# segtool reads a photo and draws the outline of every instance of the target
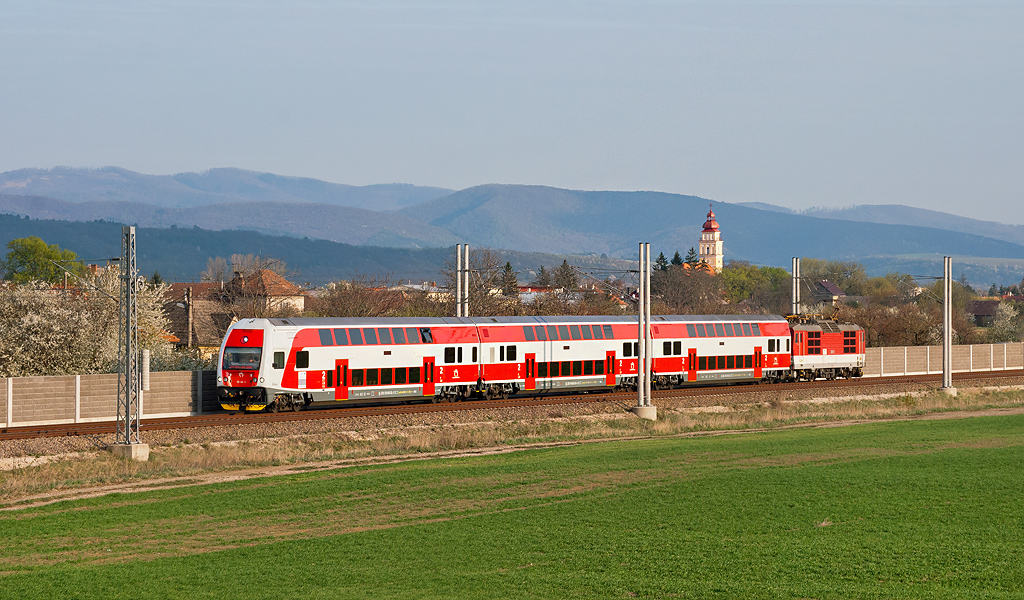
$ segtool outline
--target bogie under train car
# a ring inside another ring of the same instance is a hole
[[[223,342],[217,382],[221,406],[227,410],[297,410],[316,401],[385,400],[428,400],[436,402],[478,397],[504,397],[522,391],[635,389],[638,367],[637,326],[636,317],[592,316],[584,317],[546,317],[247,319],[233,324]],[[811,363],[794,372],[792,350],[796,334],[786,319],[776,316],[656,316],[652,318],[652,384],[656,388],[723,382],[781,381],[813,375]],[[858,366],[827,366],[845,377],[859,374]],[[857,357],[843,355],[848,364]]]

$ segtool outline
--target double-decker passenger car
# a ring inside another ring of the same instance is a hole
[[[521,391],[635,389],[638,366],[638,329],[636,316],[584,316],[580,317],[544,317],[248,319],[235,323],[225,335],[218,372],[218,387],[222,406],[227,410],[298,409],[315,401],[379,399],[456,400],[471,396],[502,397]],[[652,318],[652,378],[655,388],[716,382],[751,382],[783,379],[790,369],[791,330],[786,319],[776,316],[656,316]]]

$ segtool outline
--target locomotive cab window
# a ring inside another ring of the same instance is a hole
[[[225,351],[223,362],[223,369],[258,369],[260,362],[262,350],[258,348],[234,347],[227,347]]]

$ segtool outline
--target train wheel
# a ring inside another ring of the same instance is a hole
[[[267,410],[272,413],[278,413],[280,409],[279,402],[276,400],[272,402],[267,406]]]
[[[293,400],[291,407],[293,412],[298,412],[302,409],[303,405],[302,401]]]

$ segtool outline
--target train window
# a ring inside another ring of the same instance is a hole
[[[402,328],[393,328],[392,332],[394,343],[399,344],[405,344],[406,342],[405,330]]]
[[[392,384],[393,378],[393,370],[389,368],[385,368],[380,370],[380,383],[383,385],[388,385]]]
[[[421,338],[423,343],[433,343],[433,339],[432,334],[430,329],[425,327],[420,329]]]
[[[703,324],[698,323],[694,326],[696,330],[697,336],[698,337],[702,337],[700,338],[706,337],[705,329]]]
[[[752,355],[748,355],[744,356],[744,368],[752,368],[753,360],[751,359],[753,359]]]
[[[593,335],[594,339],[599,340],[605,339],[602,329],[601,325],[593,325]]]
[[[333,381],[334,371],[328,371],[326,374],[326,387],[330,388],[335,386],[334,385]]]
[[[707,357],[699,357],[698,362],[698,366],[699,370],[706,370],[708,366],[707,363]]]
[[[309,368],[309,351],[298,351],[296,354],[295,368]]]
[[[333,346],[334,344],[333,338],[330,329],[320,329],[318,330],[320,341],[322,346]]]
[[[726,323],[723,325],[724,329],[724,334],[727,338],[733,335],[732,323]]]
[[[515,345],[508,345],[506,355],[507,360],[511,361],[515,361],[517,358],[517,349]]]
[[[374,328],[363,328],[363,335],[364,341],[366,345],[375,345],[378,343],[376,331]]]
[[[633,343],[633,352],[634,356],[639,356],[639,344],[640,343],[637,342]]]
[[[405,329],[406,333],[406,338],[408,343],[413,344],[420,343],[420,332],[415,328],[410,327]]]
[[[744,323],[742,327],[744,336],[751,336],[751,327],[749,323]]]
[[[695,326],[692,324],[688,324],[686,325],[687,333],[688,337],[692,338],[697,337],[696,330]]]
[[[594,375],[594,361],[584,361],[583,366],[583,375]]]
[[[623,354],[622,352],[623,357],[632,357],[632,344],[628,342],[624,342],[623,345]]]
[[[594,361],[595,374],[600,375],[604,375],[604,361]]]
[[[472,357],[471,362],[475,363],[478,362],[478,349],[475,345],[473,348],[472,346]]]
[[[593,339],[592,331],[590,325],[580,325],[583,340],[589,340]]]
[[[761,335],[760,331],[759,326],[756,322],[751,325],[752,336],[759,336]]]
[[[357,329],[348,329],[348,335],[351,345],[363,345],[363,341],[362,334],[361,330]]]
[[[570,325],[569,330],[570,336],[572,340],[578,340],[582,339],[580,333],[579,326],[575,325]]]
[[[274,352],[273,356],[273,360],[272,367],[275,369],[283,369],[285,365],[285,352]]]
[[[456,353],[454,347],[446,347],[444,350],[444,362],[449,364],[455,362]]]
[[[791,342],[790,338],[786,338],[786,352],[790,352],[791,350]]]
[[[663,355],[666,356],[670,356],[671,354],[672,348],[672,344],[670,341],[666,341],[664,342],[663,343]]]
[[[534,332],[534,328],[531,326],[523,326],[524,337],[525,341],[535,341],[536,339]]]
[[[611,325],[603,325],[604,339],[614,339],[613,329]]]
[[[414,384],[420,383],[420,367],[410,367],[408,371],[408,379],[409,383]]]
[[[386,344],[390,345],[392,343],[391,334],[390,328],[377,328],[378,339],[380,344]]]
[[[348,345],[348,337],[345,329],[336,329],[333,331],[336,344],[340,346],[344,346]]]
[[[364,371],[361,369],[353,369],[351,372],[351,386],[362,386],[364,383]]]
[[[407,381],[407,370],[404,368],[396,368],[394,371],[394,384],[405,384]]]
[[[545,361],[537,364],[537,377],[543,378],[548,377],[548,365]]]
[[[561,361],[561,376],[565,377],[570,375],[570,361]]]
[[[735,357],[731,355],[727,357],[727,361],[726,368],[731,369],[735,368]]]
[[[719,323],[714,325],[716,334],[719,337],[724,337],[725,335],[724,328],[723,324]]]
[[[582,375],[583,370],[582,361],[572,361],[572,376],[578,376]]]
[[[775,352],[775,339],[769,339],[768,342],[768,346],[767,351],[770,353]]]
[[[462,364],[463,360],[463,349],[461,346],[457,348],[457,362]]]
[[[682,354],[681,347],[681,341],[677,341],[673,342],[673,354],[676,355],[680,355]]]
[[[565,341],[570,340],[569,332],[567,326],[563,325],[558,325],[559,339]]]
[[[546,326],[548,340],[555,341],[559,340],[558,332],[556,326]]]
[[[536,339],[539,341],[547,341],[547,337],[546,330],[544,326],[535,326],[534,328],[536,335]]]
[[[379,374],[377,369],[366,369],[365,374],[366,372],[366,385],[379,385]]]
[[[499,350],[499,361],[504,361],[505,359],[505,347],[500,345]]]

